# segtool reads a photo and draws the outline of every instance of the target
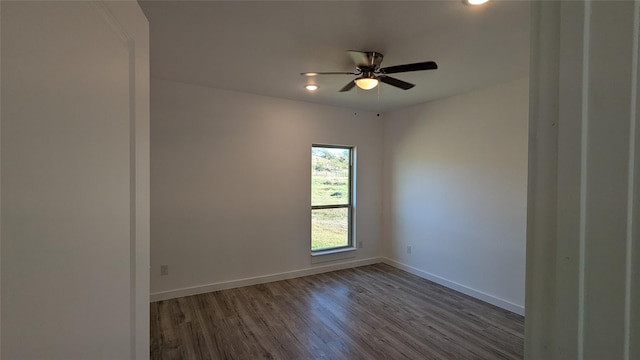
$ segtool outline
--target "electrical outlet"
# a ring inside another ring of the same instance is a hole
[[[364,246],[364,241],[360,240],[362,241],[358,241],[358,248],[363,248]]]
[[[410,245],[409,244],[406,248],[406,250],[407,254],[411,254],[412,249]]]
[[[161,265],[160,268],[160,275],[163,276],[168,275],[169,273],[168,265]]]

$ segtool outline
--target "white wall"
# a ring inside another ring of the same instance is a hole
[[[1,229],[2,344],[0,355],[6,359],[149,359],[149,296],[148,283],[149,235],[149,45],[148,24],[137,2],[46,2],[2,1],[2,53],[1,170],[2,174]]]
[[[364,259],[378,260],[380,253],[382,170],[382,122],[375,114],[313,104],[214,89],[161,80],[152,80],[151,211],[151,284],[152,300],[238,285],[286,276],[303,275],[315,267],[336,264],[332,262],[313,264],[310,254],[310,207],[311,145],[315,143],[354,145],[357,149],[357,240],[365,242],[363,248],[350,253],[342,266],[352,266]],[[169,265],[169,276],[160,276],[160,264]]]
[[[390,263],[522,314],[524,309],[527,163],[528,82],[527,78],[386,114],[385,119],[384,182],[385,196],[385,253]]]

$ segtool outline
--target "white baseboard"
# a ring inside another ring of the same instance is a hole
[[[382,262],[382,258],[378,257],[349,261],[340,263],[314,267],[298,270],[254,277],[196,286],[189,287],[166,291],[158,292],[150,294],[150,301],[154,302],[216,291],[241,287],[254,285],[294,278],[317,274],[327,272],[368,265]]]
[[[216,291],[260,284],[322,273],[378,263],[381,262],[434,282],[491,304],[524,316],[524,307],[499,298],[481,291],[468,287],[416,268],[385,257],[375,257],[365,259],[349,261],[333,264],[273,274],[216,283],[189,287],[166,291],[158,292],[150,294],[151,303],[164,300]]]
[[[473,297],[488,303],[510,311],[523,316],[525,311],[524,306],[518,305],[478,290],[468,287],[416,268],[396,261],[385,257],[383,257],[382,262],[389,265],[408,272],[423,278]]]

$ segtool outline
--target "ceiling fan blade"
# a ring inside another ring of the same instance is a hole
[[[371,51],[367,52],[351,50],[346,51],[352,59],[357,68],[368,67],[376,67],[380,65],[383,59],[383,54],[376,52]]]
[[[413,88],[415,85],[392,77],[386,76],[378,76],[379,80],[384,83],[406,90]]]
[[[350,90],[355,86],[355,82],[353,81],[351,81],[343,87],[340,91],[341,92],[345,92]]]
[[[300,73],[300,75],[305,76],[327,75],[360,75],[359,73],[351,72],[303,72],[305,73]]]
[[[353,61],[357,68],[358,67],[365,67],[370,66],[370,60],[368,56],[367,52],[356,51],[352,50],[348,50],[347,52]]]
[[[400,65],[387,67],[380,69],[380,73],[385,74],[391,74],[396,73],[417,71],[428,70],[434,70],[438,68],[437,64],[431,60],[426,62],[416,63]]]

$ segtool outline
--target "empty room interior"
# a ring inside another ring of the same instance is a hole
[[[477,7],[457,2],[248,2],[141,2],[150,24],[151,58],[151,259],[152,355],[163,356],[200,350],[182,337],[186,324],[171,324],[171,319],[209,301],[201,299],[162,301],[178,297],[375,264],[391,265],[360,268],[381,271],[400,269],[524,316],[527,169],[529,6],[526,2],[496,2]],[[376,354],[392,358],[522,358],[524,321],[513,314],[480,310],[456,298],[455,313],[413,325],[436,331],[414,332],[394,323],[428,316],[430,305],[413,298],[398,308],[397,318],[384,322],[324,323],[315,318],[285,321],[288,315],[216,324],[210,328],[194,320],[189,337],[209,339],[202,352],[253,358],[264,352],[279,358],[371,358]],[[316,247],[313,242],[331,234],[323,226],[322,210],[311,205],[349,203],[348,192],[329,186],[329,191],[341,198],[315,199],[314,191],[323,191],[324,182],[338,181],[330,163],[318,164],[312,153],[313,144],[352,148],[353,156],[352,198],[351,240]],[[368,91],[357,87],[340,92],[358,76],[352,74],[300,75],[307,72],[356,72],[372,55],[358,64],[346,50],[382,53],[380,68],[431,61],[439,68],[388,75],[416,85],[407,90],[383,83]],[[339,317],[373,316],[355,312],[361,300],[338,301],[360,291],[378,299],[381,294],[343,280],[310,294],[291,294],[316,311]],[[246,318],[253,312],[283,312],[296,306],[279,300],[227,294],[240,310],[227,316]],[[438,321],[453,322],[460,315],[459,328],[439,328]],[[468,335],[480,342],[466,347],[461,343]],[[375,312],[394,305],[383,303],[366,310]],[[209,309],[224,313],[225,300]],[[228,338],[214,335],[229,325]],[[513,324],[496,320],[500,316],[517,319]],[[232,329],[247,326],[246,338]],[[319,88],[312,92],[304,89],[309,83]],[[278,290],[262,288],[265,297]],[[339,292],[332,302],[331,290]],[[285,282],[286,288],[301,286]],[[345,331],[342,326],[362,330]]]
[[[143,1],[1,2],[2,36],[0,304],[0,359],[530,359],[636,359],[640,351],[638,211],[640,207],[636,114],[640,34],[640,1],[599,2],[461,1]]]

